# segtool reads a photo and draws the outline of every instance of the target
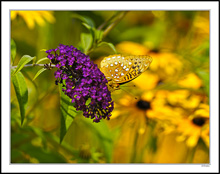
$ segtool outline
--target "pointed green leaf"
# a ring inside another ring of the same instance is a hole
[[[95,57],[105,56],[113,54],[116,54],[117,52],[113,44],[112,43],[102,42],[100,43],[99,43],[95,49],[90,53],[90,57],[96,58]]]
[[[46,70],[47,69],[43,68],[39,70],[34,77],[32,81],[34,81],[40,74]]]
[[[89,50],[92,45],[92,43],[93,39],[91,34],[85,33],[81,33],[81,41],[82,47],[84,51],[85,55],[86,54],[88,50]]]
[[[94,42],[95,38],[95,28],[93,28],[86,23],[83,22],[82,25],[84,25],[90,32],[92,36]]]
[[[28,100],[28,91],[24,76],[23,75],[21,72],[16,73],[12,78],[11,77],[13,85],[15,90],[19,105],[21,118],[21,124],[22,126],[25,116],[25,112]],[[16,70],[12,69],[12,73]]]
[[[95,38],[97,42],[101,42],[103,37],[103,31],[101,30],[95,30]]]
[[[13,39],[11,39],[11,52],[12,64],[13,64],[16,54],[16,45]]]
[[[28,55],[24,55],[20,60],[17,66],[17,67],[12,75],[13,76],[21,70],[24,66],[25,65],[30,62],[30,61],[34,59],[35,58]]]
[[[46,57],[45,57],[41,59],[36,62],[36,64],[38,64],[44,61],[47,61],[49,64],[50,61],[51,60]]]
[[[61,120],[60,137],[60,143],[61,143],[63,139],[66,134],[67,131],[72,123],[74,118],[77,114],[77,112],[73,106],[75,105],[72,103],[70,98],[66,95],[64,93],[62,90],[62,85],[59,85],[60,91],[60,102],[61,116]]]
[[[72,17],[75,18],[76,18],[82,21],[92,27],[92,28],[96,26],[95,25],[92,19],[87,16],[83,16],[76,13],[72,14]]]

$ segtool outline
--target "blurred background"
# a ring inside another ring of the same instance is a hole
[[[16,56],[12,66],[16,66],[23,55],[36,56],[37,60],[46,57],[46,53],[41,49],[49,49],[56,48],[59,44],[72,45],[83,51],[97,64],[106,56],[117,53],[135,55],[149,55],[154,59],[149,69],[136,79],[122,86],[120,90],[114,91],[112,95],[115,105],[110,121],[103,120],[99,123],[93,123],[91,119],[84,118],[81,113],[74,115],[74,119],[68,124],[68,129],[60,144],[60,124],[61,120],[59,87],[55,83],[54,70],[43,72],[34,82],[32,79],[41,67],[26,67],[21,70],[28,88],[28,101],[24,123],[21,127],[19,106],[13,85],[11,85],[11,163],[209,163],[209,11],[129,11],[125,12],[119,11],[11,11],[11,36],[16,46]],[[99,33],[100,30],[104,31],[101,38],[105,44],[94,45],[99,42],[91,42],[90,36],[92,32]]]

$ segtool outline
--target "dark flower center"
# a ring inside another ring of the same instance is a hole
[[[202,117],[197,117],[192,120],[192,121],[195,125],[200,126],[204,125],[205,121],[206,120]]]
[[[160,50],[155,48],[155,49],[150,50],[150,52],[157,53],[161,52],[160,51]]]
[[[136,105],[139,109],[143,110],[147,110],[151,108],[150,104],[151,103],[143,100],[139,100]]]

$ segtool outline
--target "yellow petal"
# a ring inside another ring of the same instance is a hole
[[[196,146],[197,143],[199,138],[198,136],[191,136],[187,139],[186,143],[189,147],[193,147]]]

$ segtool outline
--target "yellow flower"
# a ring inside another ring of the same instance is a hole
[[[149,90],[154,89],[157,85],[160,79],[159,78],[157,74],[151,73],[151,72],[147,70],[147,71],[142,74],[138,77],[132,81],[138,89],[139,88],[145,90]]]
[[[167,100],[169,103],[170,104],[174,106],[178,106],[182,107],[186,109],[194,109],[198,107],[201,102],[204,102],[207,97],[202,95],[196,94],[193,93],[187,90],[174,90],[176,91],[171,91],[167,92]]]
[[[152,123],[150,123],[146,115],[146,111],[152,110],[151,106],[151,102],[154,97],[154,93],[149,93],[144,96],[140,94],[140,98],[136,99],[132,96],[128,95],[122,95],[120,91],[116,94],[112,96],[115,98],[119,97],[115,102],[115,108],[112,114],[111,120],[108,124],[113,128],[117,128],[119,125],[120,133],[118,139],[115,143],[115,148],[113,160],[114,163],[121,163],[136,162],[142,158],[142,152],[145,147],[146,141],[152,136],[150,132],[152,128],[148,125]]]
[[[180,86],[188,88],[197,89],[198,89],[202,86],[202,82],[200,78],[195,74],[194,73],[190,73],[188,74],[182,78],[177,82]]]
[[[181,72],[183,65],[183,64],[180,59],[180,58],[181,57],[176,54],[169,52],[149,52],[148,55],[150,55],[153,59],[153,61],[149,69],[158,74],[161,79],[163,80],[172,79],[173,81],[179,77],[179,73]]]
[[[116,45],[116,49],[119,53],[123,54],[132,55],[147,55],[149,51],[149,49],[148,49],[144,46],[138,43],[128,41],[124,41]]]
[[[197,15],[194,20],[193,24],[195,28],[196,28],[198,32],[202,34],[206,34],[209,35],[209,20],[207,16],[207,18]]]
[[[209,120],[208,105],[202,104],[201,104],[197,110],[191,115],[189,117],[183,118],[183,119],[179,121],[177,128],[177,132],[181,133],[179,134],[181,135],[177,137],[177,141],[186,141],[187,146],[191,147],[195,147],[197,145],[199,138],[202,138],[207,146],[209,147]],[[202,114],[201,116],[201,111],[203,111]],[[205,105],[205,109],[204,107]]]
[[[11,11],[11,20],[15,20],[17,16],[18,15],[22,17],[26,23],[28,27],[28,28],[33,29],[35,27],[35,23],[39,24],[37,25],[43,26],[45,25],[45,21],[47,21],[51,23],[54,23],[55,21],[55,19],[53,15],[52,11]]]

